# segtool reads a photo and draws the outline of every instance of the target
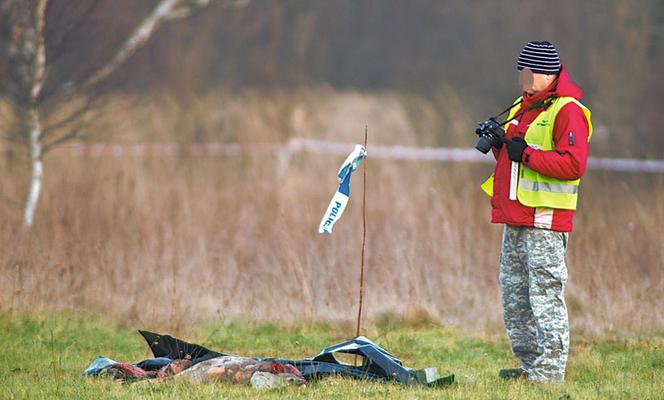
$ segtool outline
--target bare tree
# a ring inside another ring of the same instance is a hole
[[[82,79],[53,85],[56,89],[47,92],[43,90],[51,65],[50,61],[58,54],[47,54],[45,43],[45,31],[47,11],[49,0],[5,0],[0,5],[0,26],[5,37],[0,55],[4,57],[8,76],[5,94],[13,104],[18,123],[17,130],[8,138],[28,147],[31,173],[29,189],[24,208],[24,226],[31,227],[34,222],[35,212],[41,192],[43,179],[43,156],[53,147],[79,137],[102,97],[94,89],[130,58],[133,54],[147,43],[163,22],[187,17],[195,11],[207,7],[213,0],[160,0],[149,14],[145,16],[108,61]],[[45,126],[45,103],[71,104],[67,115]],[[234,7],[245,6],[248,0],[239,1],[226,3]]]

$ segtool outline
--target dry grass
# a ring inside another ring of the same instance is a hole
[[[144,326],[156,324],[174,329],[195,321],[214,319],[274,320],[287,323],[325,319],[351,321],[355,316],[361,229],[361,179],[355,176],[350,206],[331,237],[316,234],[317,225],[334,190],[339,156],[294,155],[286,169],[279,168],[278,156],[267,152],[226,158],[159,157],[131,158],[70,158],[53,154],[47,160],[45,188],[33,232],[22,231],[19,205],[11,203],[22,195],[27,177],[19,164],[3,165],[0,240],[0,308],[13,310],[58,309],[95,311]],[[499,331],[502,325],[496,273],[502,227],[489,224],[489,204],[478,187],[491,166],[369,160],[366,307],[368,319],[387,312],[433,319],[472,330]],[[664,231],[664,180],[662,176],[590,172],[584,181],[580,207],[568,254],[570,281],[568,293],[572,326],[589,333],[630,330],[642,332],[664,330]],[[282,93],[266,99],[251,93],[195,102],[186,110],[167,98],[121,114],[122,140],[198,141],[219,140],[250,142],[283,141],[291,134],[360,140],[364,123],[368,121],[372,143],[432,144],[446,141],[433,134],[443,126],[452,126],[455,136],[465,123],[450,124],[420,100],[392,94],[333,93],[325,88],[317,101],[312,91],[291,98]]]

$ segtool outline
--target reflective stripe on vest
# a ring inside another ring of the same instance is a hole
[[[543,207],[575,210],[578,200],[578,187],[581,179],[571,180],[562,180],[549,177],[538,173],[526,167],[521,164],[517,193],[517,198],[521,204],[534,208]],[[576,103],[584,112],[588,125],[588,142],[592,134],[591,114],[589,110],[574,98],[570,97],[562,97],[554,100],[548,108],[540,113],[531,123],[526,132],[525,139],[529,146],[546,151],[555,150],[553,139],[553,125],[560,109],[571,102]],[[489,196],[493,196],[493,174],[483,183],[482,188]],[[512,119],[519,112],[520,106],[511,110],[507,120]],[[515,103],[522,99],[518,98]]]
[[[566,194],[576,194],[578,191],[578,185],[573,184],[553,183],[545,182],[531,181],[524,179],[520,179],[519,183],[522,190],[538,191],[542,191],[551,193]]]

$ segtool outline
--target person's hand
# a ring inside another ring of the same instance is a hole
[[[527,143],[524,139],[519,137],[516,137],[505,142],[507,147],[508,155],[509,159],[516,162],[521,162],[522,160],[524,150],[528,147]]]
[[[500,150],[502,147],[503,146],[503,142],[502,138],[497,136],[493,136],[491,143],[492,143],[492,146],[498,150]]]

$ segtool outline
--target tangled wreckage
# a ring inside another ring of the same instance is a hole
[[[256,388],[271,388],[302,384],[332,375],[336,375],[378,381],[393,381],[406,385],[422,385],[430,387],[446,386],[454,382],[454,375],[441,377],[435,367],[415,370],[403,366],[401,361],[368,339],[362,336],[328,347],[314,357],[298,360],[290,360],[279,358],[249,358],[212,351],[202,346],[189,343],[167,335],[162,335],[146,331],[139,331],[149,345],[154,357],[134,364],[121,363],[102,356],[98,357],[82,374],[88,377],[108,377],[126,382],[145,381],[160,381],[168,379],[182,379],[193,382],[228,382],[251,385]],[[355,355],[361,362],[357,365],[344,364],[335,357],[336,353]]]

